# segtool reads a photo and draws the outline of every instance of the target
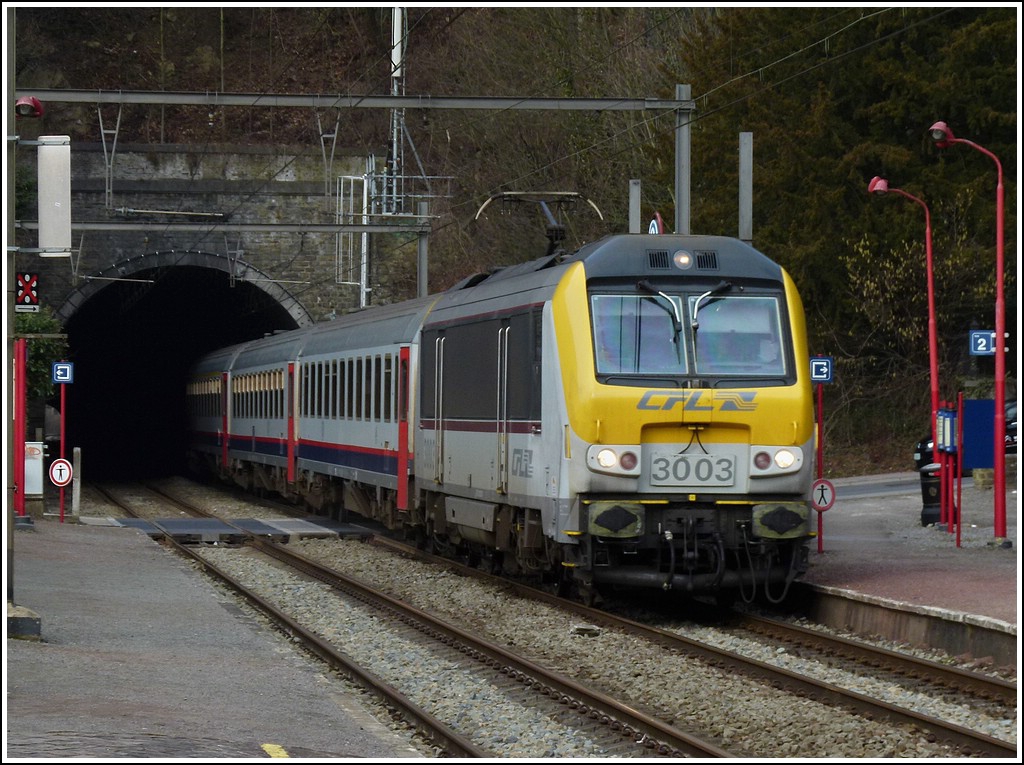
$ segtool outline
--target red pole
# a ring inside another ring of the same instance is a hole
[[[869,192],[877,194],[892,192],[904,197],[919,205],[924,210],[925,216],[926,278],[927,290],[930,375],[931,423],[933,446],[933,457],[937,457],[935,450],[937,446],[937,413],[939,406],[938,343],[937,336],[932,237],[929,208],[923,200],[901,189],[890,187],[886,179],[877,176],[869,183]]]
[[[929,129],[938,149],[943,149],[953,144],[963,143],[988,156],[996,164],[997,174],[996,220],[996,251],[995,358],[994,469],[994,536],[1001,539],[1006,537],[1005,472],[1005,310],[1004,283],[1004,192],[1002,164],[996,155],[973,141],[956,137],[945,122],[937,122]]]
[[[14,436],[13,441],[14,457],[13,475],[15,488],[14,497],[14,507],[18,516],[25,516],[25,450],[27,343],[26,338],[15,338],[14,343],[14,376],[15,380],[14,395]]]
[[[995,324],[996,328],[995,385],[995,427],[996,431],[994,440],[995,456],[994,486],[995,492],[995,537],[1006,538],[1005,471],[1005,304],[1004,291],[1004,190],[1001,164],[996,158],[996,163],[999,169],[997,191],[997,214],[996,313]]]
[[[61,402],[60,419],[60,458],[64,459],[65,453],[66,394],[67,384],[61,384],[61,394],[60,398]],[[64,523],[65,493],[65,486],[60,486],[60,523]]]
[[[956,547],[961,546],[961,530],[964,526],[964,465],[964,390],[956,393],[956,500],[953,504],[953,510],[956,514]]]
[[[823,384],[818,383],[817,388],[817,405],[818,409],[817,424],[818,433],[817,444],[817,475],[818,479],[823,478]],[[818,528],[817,541],[819,554],[823,552],[823,513],[818,511]]]

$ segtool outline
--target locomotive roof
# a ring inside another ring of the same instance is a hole
[[[688,275],[712,278],[731,277],[777,280],[781,279],[782,267],[767,256],[741,240],[727,236],[687,235],[617,234],[585,245],[567,257],[563,262],[584,261],[588,279],[629,275],[679,275],[672,265],[672,256],[682,249],[695,256],[702,255]]]

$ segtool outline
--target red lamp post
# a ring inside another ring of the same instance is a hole
[[[938,443],[937,434],[937,412],[939,408],[939,390],[937,338],[932,240],[929,208],[922,200],[900,189],[890,187],[886,179],[876,176],[869,183],[868,192],[873,194],[896,193],[918,204],[924,209],[926,222],[925,231],[928,315],[931,401],[931,426],[933,450],[933,457],[937,456]]]
[[[1002,164],[996,155],[972,141],[956,137],[946,123],[940,121],[933,124],[929,131],[938,148],[943,149],[958,143],[968,145],[992,159],[997,169],[997,187],[996,208],[997,222],[996,245],[996,290],[995,313],[995,350],[994,477],[994,533],[997,538],[1006,538],[1005,476],[1005,310],[1004,285],[1004,193]]]

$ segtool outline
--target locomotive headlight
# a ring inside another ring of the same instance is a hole
[[[754,466],[763,471],[771,465],[772,461],[771,455],[763,451],[757,453],[754,458]]]
[[[587,452],[587,465],[592,471],[616,476],[639,477],[640,456],[637,446],[601,445],[592,445]]]
[[[793,452],[787,449],[781,449],[774,455],[774,461],[777,466],[782,469],[789,469],[796,461],[796,457]]]
[[[610,449],[601,449],[597,454],[596,458],[598,465],[604,468],[612,468],[617,464],[618,460],[616,453]]]
[[[690,268],[693,262],[692,254],[684,250],[679,250],[673,254],[673,262],[675,266],[681,270],[686,270]]]

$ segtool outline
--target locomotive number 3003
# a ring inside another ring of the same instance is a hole
[[[651,485],[674,486],[697,485],[706,486],[732,486],[735,482],[735,462],[733,457],[701,455],[656,454],[651,462]]]

